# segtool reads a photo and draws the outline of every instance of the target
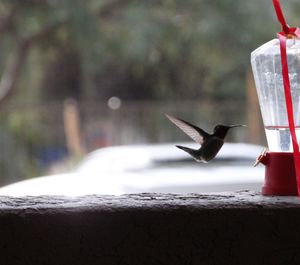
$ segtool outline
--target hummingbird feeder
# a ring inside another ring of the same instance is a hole
[[[300,194],[300,162],[299,143],[296,136],[300,137],[300,29],[288,26],[286,22],[281,9],[279,0],[273,0],[273,4],[277,15],[278,20],[282,26],[282,32],[277,33],[277,38],[266,43],[255,50],[251,54],[251,63],[262,116],[268,145],[268,150],[259,156],[258,161],[265,166],[265,181],[262,191],[262,195],[280,195],[287,196]]]

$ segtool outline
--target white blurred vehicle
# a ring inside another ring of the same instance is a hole
[[[23,181],[0,188],[0,195],[16,196],[35,195],[64,195],[71,196],[95,194],[108,194],[117,195],[127,193],[153,192],[176,193],[220,192],[227,191],[250,190],[259,191],[263,183],[264,175],[264,168],[260,166],[254,168],[253,164],[263,148],[257,145],[225,143],[223,147],[215,159],[206,164],[197,162],[184,152],[175,147],[175,144],[164,144],[121,146],[100,149],[89,154],[73,173],[41,177]],[[192,148],[199,148],[194,143],[179,143]]]

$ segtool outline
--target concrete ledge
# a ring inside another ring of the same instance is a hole
[[[300,264],[300,200],[296,197],[264,197],[251,192],[240,192],[238,193],[201,194],[180,195],[164,194],[137,194],[118,196],[52,197],[28,197],[18,198],[0,197],[0,264],[6,265],[15,264],[30,265],[39,264],[68,264],[72,265],[83,264],[123,264],[128,265],[175,264],[256,264]]]

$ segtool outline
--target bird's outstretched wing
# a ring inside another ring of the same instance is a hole
[[[167,118],[184,132],[192,139],[196,142],[202,145],[204,140],[209,134],[200,128],[181,119],[179,119],[167,114],[165,114]]]

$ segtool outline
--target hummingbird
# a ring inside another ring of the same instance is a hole
[[[197,143],[201,145],[201,146],[198,150],[178,145],[175,146],[180,149],[181,149],[191,155],[197,162],[201,162],[206,163],[214,158],[222,147],[224,143],[224,139],[226,136],[229,129],[236,127],[245,127],[245,125],[232,125],[228,126],[219,124],[215,126],[212,134],[208,133],[202,129],[186,121],[179,119],[167,114],[165,114],[167,118],[184,132],[192,139]]]

